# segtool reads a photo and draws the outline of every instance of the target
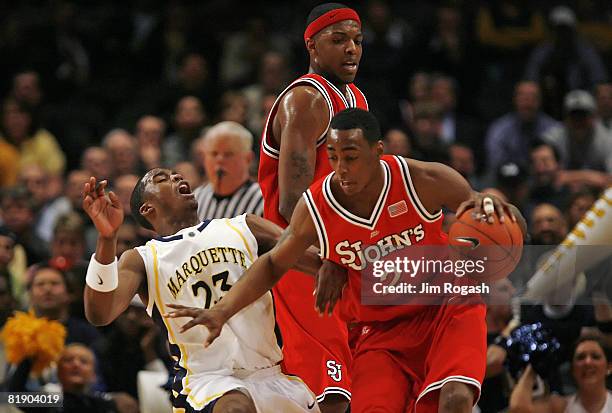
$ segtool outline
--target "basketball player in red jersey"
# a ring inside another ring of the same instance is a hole
[[[202,324],[210,330],[209,344],[220,332],[225,321],[242,308],[255,300],[275,284],[310,244],[320,243],[321,256],[349,268],[349,283],[340,303],[348,320],[359,320],[363,329],[354,349],[351,411],[355,413],[384,412],[394,413],[415,412],[470,412],[478,397],[486,365],[486,344],[485,307],[457,296],[447,298],[446,305],[425,306],[413,305],[366,306],[360,303],[360,290],[361,272],[350,269],[355,266],[360,268],[359,254],[345,254],[347,248],[357,248],[357,244],[377,246],[408,230],[413,245],[443,245],[447,243],[445,234],[441,231],[443,206],[460,213],[473,206],[476,215],[491,222],[494,212],[501,219],[518,219],[525,233],[524,221],[516,208],[493,197],[474,192],[462,176],[445,165],[382,155],[383,149],[377,120],[368,112],[350,108],[334,117],[328,135],[327,147],[334,172],[313,184],[298,203],[289,226],[274,249],[260,257],[218,305],[210,310],[200,310],[187,327]],[[390,252],[389,248],[380,246],[380,255]],[[493,201],[493,208],[487,208],[487,198]]]
[[[310,58],[310,72],[292,82],[279,96],[272,108],[264,129],[260,156],[259,181],[264,198],[264,217],[283,227],[287,226],[297,202],[311,183],[331,172],[325,144],[327,130],[333,115],[349,107],[369,108],[365,96],[353,83],[362,54],[362,36],[360,19],[355,11],[341,4],[327,3],[314,8],[308,16],[304,39]],[[348,370],[351,357],[347,342],[346,324],[333,312],[330,317],[320,318],[315,310],[314,281],[312,277],[292,270],[274,289],[276,316],[283,340],[284,372],[301,376],[318,398],[323,413],[345,413],[350,397],[350,378]],[[338,282],[346,279],[346,274],[325,261],[319,275],[319,281]]]

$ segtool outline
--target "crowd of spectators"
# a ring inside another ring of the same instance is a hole
[[[154,0],[90,2],[30,0],[16,3],[0,1],[0,327],[16,308],[62,322],[67,328],[68,345],[57,369],[36,380],[28,379],[28,365],[8,366],[0,349],[0,382],[35,389],[59,382],[68,393],[76,386],[62,373],[66,360],[81,359],[79,395],[85,387],[112,394],[89,402],[129,412],[137,398],[136,373],[143,369],[162,371],[171,365],[162,335],[137,302],[111,326],[97,330],[84,321],[82,295],[87,261],[95,248],[97,232],[81,207],[83,183],[91,176],[107,180],[124,206],[127,218],[118,233],[118,254],[155,236],[130,218],[129,196],[141,173],[158,165],[179,170],[213,209],[237,189],[255,191],[260,132],[275,100],[292,79],[308,71],[302,36],[305,16],[316,2],[304,0],[290,2]],[[368,0],[352,3],[363,19],[364,51],[356,81],[382,125],[386,152],[423,160],[447,163],[461,173],[475,189],[487,191],[517,205],[527,220],[532,245],[557,246],[612,181],[612,2],[597,0],[554,2],[517,0],[481,1]],[[612,322],[612,282],[588,272],[574,310],[560,315],[538,306],[522,308],[522,320],[572,324],[572,328],[558,333],[565,352],[559,381],[549,387],[562,395],[576,390],[569,379],[573,344],[586,329],[609,346],[612,342],[603,332]],[[479,407],[483,413],[494,413],[524,403],[534,378],[531,369],[513,381],[506,379],[503,352],[492,343],[512,319],[511,297],[526,284],[526,271],[499,284],[487,317],[491,343],[486,383]],[[221,122],[246,138],[229,141],[206,135],[208,129]],[[223,153],[223,142],[239,155],[240,162],[214,163],[212,152]],[[515,381],[520,383],[518,395],[511,395]],[[528,257],[526,265],[534,266],[538,257]],[[261,210],[255,199],[249,207]]]

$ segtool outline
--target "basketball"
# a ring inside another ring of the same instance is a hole
[[[523,236],[519,224],[506,217],[505,222],[500,222],[496,214],[494,217],[494,223],[490,224],[484,221],[473,219],[472,214],[472,208],[463,213],[451,227],[449,233],[449,243],[456,259],[469,260],[484,260],[484,272],[471,272],[470,277],[482,281],[494,281],[507,277],[516,267],[522,255],[523,243]]]

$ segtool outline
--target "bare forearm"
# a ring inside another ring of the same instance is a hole
[[[84,295],[85,314],[89,322],[95,325],[107,325],[119,316],[127,307],[130,301],[136,292],[141,282],[141,276],[140,272],[144,270],[138,267],[134,268],[130,268],[131,264],[125,265],[129,259],[121,261],[119,264],[115,263],[116,251],[116,236],[109,238],[99,236],[94,259],[99,263],[104,265],[111,264],[116,267],[118,280],[116,288],[110,291],[100,291],[90,287],[89,282],[85,284]],[[133,250],[129,250],[123,255],[138,254]],[[137,264],[144,265],[138,256]]]
[[[107,264],[111,263],[115,260],[116,256],[116,251],[117,237],[116,233],[111,237],[106,237],[98,236],[97,244],[96,246],[95,257],[98,262],[102,264]]]
[[[271,289],[277,283],[288,268],[275,266],[272,260],[270,252],[257,259],[239,281],[232,288],[215,307],[216,310],[222,311],[226,318],[228,319],[245,307],[254,302]]]
[[[115,300],[114,291],[108,292],[99,292],[92,289],[86,285],[84,291],[84,296],[85,314],[87,319],[92,325],[99,326],[103,326],[107,325],[114,320],[123,309],[116,315],[114,313],[117,308],[114,304]]]
[[[293,152],[288,154],[289,158],[288,162],[282,167],[281,174],[279,181],[280,196],[279,203],[279,211],[286,221],[290,222],[293,211],[303,192],[307,190],[314,178],[314,159],[309,159],[310,157],[306,154]]]

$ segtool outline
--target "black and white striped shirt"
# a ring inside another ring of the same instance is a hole
[[[215,195],[211,183],[198,187],[194,192],[198,205],[198,218],[202,221],[206,219],[229,218],[246,213],[254,214],[259,216],[263,216],[263,198],[259,184],[255,182],[248,180],[232,194],[227,196],[223,196]]]

